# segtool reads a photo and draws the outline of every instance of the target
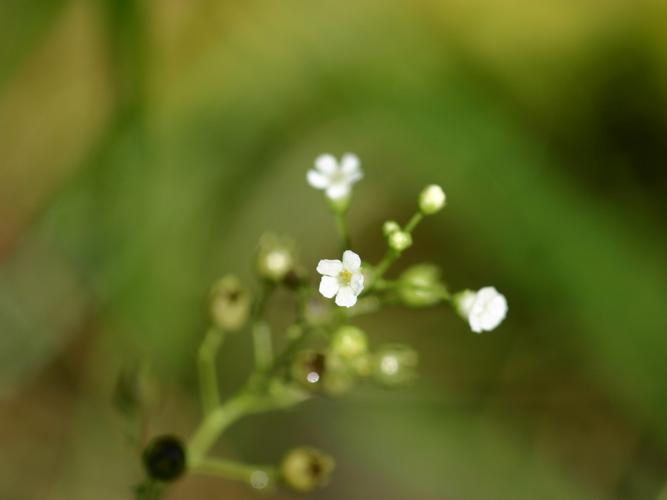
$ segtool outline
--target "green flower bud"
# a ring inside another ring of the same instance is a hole
[[[161,436],[154,439],[144,451],[142,456],[145,469],[147,474],[150,478],[162,481],[172,481],[178,478],[184,472],[186,465],[186,454],[184,446],[178,438],[171,436]]]
[[[306,493],[311,492],[326,485],[335,466],[333,458],[315,449],[303,447],[291,450],[283,459],[281,463],[281,474],[285,483],[294,490],[301,493]]]
[[[260,276],[270,281],[277,282],[282,281],[293,268],[295,263],[294,250],[294,246],[291,240],[279,238],[271,234],[265,234],[260,240],[260,244],[257,261],[257,271]]]
[[[250,295],[241,285],[240,279],[233,275],[228,275],[217,282],[212,289],[210,303],[210,311],[213,323],[217,327],[226,331],[236,331],[243,327],[248,318],[250,307]]]
[[[332,354],[340,357],[345,360],[352,360],[365,354],[368,349],[368,341],[365,332],[357,327],[349,325],[338,328],[333,335],[330,346]]]
[[[446,203],[446,196],[442,188],[437,185],[429,185],[421,191],[419,198],[419,207],[422,213],[426,215],[430,215],[436,213],[444,207]]]
[[[328,354],[326,358],[326,371],[323,377],[323,391],[330,396],[339,396],[349,391],[354,386],[354,374],[351,370],[350,364],[341,358],[332,354]]]
[[[396,222],[392,220],[388,221],[386,221],[383,225],[383,233],[385,237],[389,237],[392,233],[402,230],[401,229],[400,225]]]
[[[412,245],[412,238],[410,234],[406,232],[402,231],[395,231],[389,235],[388,240],[389,246],[396,251],[401,252],[408,248]]]
[[[389,345],[383,347],[374,354],[373,375],[376,380],[386,386],[397,386],[404,385],[414,380],[417,374],[416,369],[418,365],[418,353],[413,349],[407,346],[401,345]]]
[[[417,307],[426,307],[434,305],[442,301],[447,295],[446,287],[440,282],[440,270],[437,266],[430,264],[419,264],[409,268],[400,276],[399,281],[398,293],[400,298],[406,306]]]

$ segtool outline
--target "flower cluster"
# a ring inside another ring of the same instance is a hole
[[[310,492],[325,485],[334,469],[334,460],[323,452],[307,447],[289,449],[280,463],[275,465],[254,465],[219,459],[211,455],[212,447],[229,425],[246,415],[295,406],[321,393],[339,397],[363,381],[394,387],[404,385],[416,379],[419,357],[415,350],[404,344],[372,345],[364,331],[352,323],[357,316],[376,312],[386,305],[401,305],[412,308],[432,307],[447,303],[466,321],[474,333],[492,331],[506,318],[508,307],[505,297],[492,286],[451,293],[442,279],[442,272],[436,264],[424,263],[412,266],[393,279],[387,277],[392,266],[415,242],[414,231],[424,218],[435,214],[446,206],[447,196],[439,185],[429,185],[419,194],[414,215],[404,224],[389,219],[381,227],[386,241],[386,254],[377,264],[363,261],[350,242],[346,219],[353,186],[363,178],[360,159],[349,152],[339,160],[329,154],[319,155],[306,175],[307,183],[324,192],[334,216],[340,239],[342,255],[340,259],[322,259],[305,267],[299,262],[294,241],[267,234],[261,239],[256,256],[256,287],[246,286],[233,274],[217,281],[211,292],[209,305],[211,325],[201,343],[198,360],[203,416],[200,426],[185,445],[174,436],[157,437],[144,447],[143,460],[148,480],[136,489],[138,499],[158,498],[163,486],[187,472],[207,474],[244,481],[255,489],[268,490],[280,484],[299,492]],[[217,383],[216,358],[226,336],[245,329],[252,337],[255,356],[255,369],[245,386],[227,401],[221,401]],[[287,329],[282,351],[274,352],[273,339],[275,335],[265,315],[266,304],[279,287],[294,295],[295,322]],[[318,285],[307,272],[314,267],[319,280]],[[123,387],[134,385],[125,380]]]

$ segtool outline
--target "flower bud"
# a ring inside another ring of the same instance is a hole
[[[381,348],[374,356],[374,366],[373,375],[376,380],[386,386],[399,386],[410,382],[416,378],[416,369],[418,365],[418,353],[413,349],[407,346],[401,345],[389,345]]]
[[[210,311],[212,320],[216,327],[226,331],[236,331],[243,327],[248,318],[250,306],[250,297],[248,292],[242,287],[239,279],[233,275],[228,275],[217,282],[212,289],[210,303]]]
[[[184,472],[186,465],[186,454],[184,446],[178,438],[171,436],[161,436],[154,439],[143,452],[143,462],[145,470],[150,478],[162,481],[172,481],[176,479]]]
[[[281,463],[281,471],[282,477],[285,483],[294,490],[301,493],[306,493],[311,492],[326,485],[335,466],[333,458],[315,449],[303,447],[291,450],[283,459]]]
[[[412,245],[412,238],[410,234],[406,232],[402,231],[395,231],[389,235],[388,239],[389,247],[397,251],[401,252],[408,248]]]
[[[257,271],[260,276],[270,281],[277,282],[281,282],[293,268],[294,264],[294,254],[293,243],[289,240],[285,239],[281,239],[271,234],[267,234],[261,237],[257,261]]]
[[[385,237],[389,237],[392,233],[402,230],[401,229],[400,225],[396,222],[392,220],[388,221],[386,221],[383,225],[383,233]]]
[[[413,307],[426,307],[434,305],[438,303],[446,297],[447,292],[446,288],[440,281],[440,270],[437,266],[430,264],[420,264],[411,267],[402,274],[399,279],[399,284],[398,293],[404,304]]]
[[[348,325],[339,328],[333,335],[330,347],[331,351],[334,355],[346,360],[352,360],[367,353],[368,345],[367,337],[363,330],[354,326]]]
[[[426,215],[434,214],[443,208],[446,203],[446,196],[442,188],[438,185],[429,185],[421,191],[419,198],[419,206],[422,213]]]

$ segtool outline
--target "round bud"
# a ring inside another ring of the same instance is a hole
[[[257,261],[257,271],[260,276],[270,281],[277,282],[281,282],[293,268],[294,264],[294,256],[293,243],[289,240],[279,238],[271,234],[265,234],[260,240],[260,244]]]
[[[422,213],[426,215],[434,214],[443,208],[446,203],[446,196],[442,188],[437,185],[429,185],[421,191],[419,198],[419,206]]]
[[[236,331],[243,327],[247,320],[249,314],[250,304],[250,295],[241,285],[240,279],[233,275],[228,275],[217,282],[212,289],[210,303],[210,310],[213,323],[219,328],[226,331]]]
[[[166,482],[175,480],[184,472],[186,465],[186,455],[184,446],[178,438],[169,435],[157,437],[153,440],[143,452],[143,463],[147,474],[150,478]]]
[[[386,221],[383,225],[383,233],[385,237],[389,237],[392,233],[402,230],[401,229],[400,225],[396,222],[392,220],[393,221]]]
[[[410,234],[406,232],[402,231],[395,231],[389,235],[388,240],[389,246],[393,249],[399,252],[403,251],[412,245],[412,238]]]
[[[332,338],[330,348],[333,354],[340,357],[345,360],[351,360],[363,355],[367,352],[368,346],[368,341],[365,332],[358,327],[347,325],[336,330]]]
[[[386,386],[399,386],[410,382],[415,379],[417,374],[416,370],[418,365],[418,353],[413,349],[407,346],[401,345],[389,345],[381,348],[374,356],[374,364],[373,375],[376,380]]]
[[[421,264],[410,267],[400,276],[399,283],[398,294],[405,305],[413,307],[426,307],[434,305],[443,300],[447,295],[446,287],[440,282],[440,270],[437,266],[430,264]]]
[[[281,471],[282,477],[285,483],[294,490],[301,493],[306,493],[311,492],[326,485],[335,466],[333,458],[315,449],[303,447],[291,450],[283,459],[281,463]]]

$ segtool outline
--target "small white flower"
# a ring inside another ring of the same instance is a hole
[[[476,292],[467,290],[458,294],[456,301],[456,306],[460,315],[467,319],[473,332],[479,333],[495,329],[505,319],[508,309],[508,305],[505,297],[501,294],[493,287],[485,287]]]
[[[442,188],[437,185],[428,185],[420,194],[419,201],[420,209],[424,214],[428,215],[436,213],[444,207],[446,202],[446,196]]]
[[[360,160],[355,154],[348,153],[343,155],[339,163],[331,154],[324,154],[317,157],[315,161],[315,168],[308,171],[307,176],[308,183],[316,189],[325,190],[326,196],[333,200],[339,200],[346,197],[350,193],[352,185],[360,180],[363,176],[360,166]]]
[[[343,253],[342,261],[338,260],[320,260],[317,267],[317,272],[323,275],[320,283],[319,290],[322,295],[327,298],[333,298],[335,295],[335,302],[338,306],[347,307],[351,307],[355,305],[357,301],[357,296],[363,291],[364,277],[361,271],[361,260],[359,256],[351,250],[348,250]]]

